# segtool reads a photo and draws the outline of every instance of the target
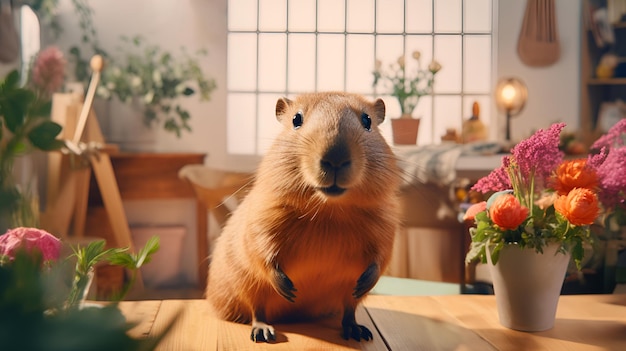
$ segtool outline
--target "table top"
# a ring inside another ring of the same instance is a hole
[[[214,316],[210,304],[205,300],[171,300],[125,301],[120,304],[120,308],[129,321],[139,323],[129,332],[135,337],[155,335],[163,331],[174,317],[180,312],[179,318],[168,335],[161,342],[157,350],[297,350],[493,350],[626,350],[626,294],[608,295],[564,295],[560,297],[555,326],[548,331],[531,333],[515,331],[499,325],[494,296],[482,295],[410,296],[395,296],[373,295],[367,297],[357,312],[357,322],[366,326],[374,333],[374,340],[358,342],[353,340],[346,341],[340,337],[340,321],[336,318],[311,323],[291,324],[276,324],[277,340],[274,344],[253,343],[250,339],[250,326],[220,320]]]

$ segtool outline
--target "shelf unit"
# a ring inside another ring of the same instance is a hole
[[[590,145],[604,132],[597,129],[598,116],[603,102],[610,102],[620,99],[626,101],[626,77],[604,78],[596,78],[595,70],[602,56],[608,52],[613,52],[618,55],[621,59],[626,59],[626,22],[613,23],[613,28],[615,36],[615,42],[612,46],[597,47],[592,31],[588,26],[588,22],[583,15],[582,23],[581,40],[581,83],[580,106],[581,136],[586,145]],[[584,0],[584,11],[588,8],[588,0]]]

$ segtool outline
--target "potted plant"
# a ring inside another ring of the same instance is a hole
[[[421,53],[418,51],[414,51],[411,56],[416,62],[417,66],[414,71],[408,71],[406,65],[405,56],[400,56],[396,62],[384,69],[381,60],[376,60],[375,66],[373,86],[382,85],[385,89],[389,89],[392,95],[398,100],[401,110],[401,114],[400,118],[391,119],[393,135],[395,144],[416,144],[420,118],[413,118],[412,115],[422,96],[432,94],[435,76],[441,70],[441,66],[435,59],[428,65],[427,69],[422,69],[421,64]]]
[[[143,122],[148,126],[159,123],[165,130],[175,133],[179,138],[183,131],[192,131],[189,122],[191,115],[181,102],[179,98],[198,95],[201,101],[209,101],[211,92],[215,89],[215,82],[211,79],[206,78],[198,62],[198,56],[193,56],[183,51],[182,56],[178,57],[156,45],[147,45],[142,38],[137,36],[132,38],[122,37],[122,42],[128,45],[116,57],[108,56],[106,67],[102,73],[102,82],[97,90],[97,95],[106,99],[116,98],[124,104],[138,104],[142,110]],[[207,54],[202,50],[198,55]]]
[[[127,321],[117,304],[133,283],[133,278],[112,302],[84,304],[83,300],[89,287],[95,263],[106,261],[115,265],[121,265],[133,274],[150,260],[159,247],[158,237],[154,237],[135,254],[119,248],[104,249],[104,240],[96,241],[85,247],[72,247],[74,253],[66,258],[62,254],[62,241],[46,231],[35,228],[20,227],[12,229],[0,236],[0,333],[4,350],[154,350],[178,317],[173,318],[162,332],[153,337],[133,338],[127,333],[140,321]]]
[[[545,130],[540,130],[514,147],[510,156],[503,157],[502,166],[480,180],[473,186],[473,190],[484,193],[493,193],[487,201],[473,205],[467,212],[469,219],[475,221],[476,227],[470,229],[472,242],[466,261],[478,260],[489,264],[501,323],[510,328],[526,331],[538,331],[548,329],[553,326],[559,295],[571,257],[579,269],[585,254],[585,246],[590,246],[592,239],[590,228],[603,212],[609,211],[616,206],[609,199],[617,199],[623,203],[626,189],[623,173],[626,169],[623,157],[610,157],[611,153],[606,148],[598,154],[579,159],[564,159],[564,153],[559,150],[560,134],[566,124],[558,123]]]
[[[26,86],[20,86],[20,78],[17,70],[10,72],[0,84],[0,233],[13,226],[24,225],[38,225],[38,198],[35,193],[36,187],[28,183],[31,179],[16,179],[14,172],[14,165],[17,160],[37,150],[49,151],[61,148],[65,143],[57,138],[62,129],[60,125],[50,120],[51,102],[52,93],[59,89],[63,81],[64,69],[65,62],[61,53],[55,46],[40,51],[35,60]]]

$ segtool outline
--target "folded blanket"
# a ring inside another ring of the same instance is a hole
[[[427,184],[430,183],[442,186],[448,186],[455,180],[456,176],[455,166],[458,159],[464,149],[463,145],[455,144],[440,144],[415,147],[398,147],[393,150],[397,156],[404,175],[405,185],[417,183]]]

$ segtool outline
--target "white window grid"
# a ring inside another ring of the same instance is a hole
[[[481,106],[481,118],[488,127],[491,119],[491,88],[494,69],[494,13],[497,0],[229,0],[228,28],[227,147],[230,154],[263,154],[281,127],[273,117],[275,101],[282,96],[292,97],[305,91],[338,90],[355,92],[371,98],[382,97],[387,104],[387,119],[401,115],[397,100],[378,87],[372,87],[374,65],[377,58],[388,64],[402,54],[406,57],[408,69],[412,51],[418,49],[422,54],[422,69],[434,58],[444,66],[436,78],[433,94],[421,98],[414,116],[422,118],[418,143],[422,145],[441,142],[440,137],[449,128],[454,128],[460,134],[463,121],[471,115],[472,105],[476,100]],[[298,68],[298,55],[294,48],[304,48],[302,55],[313,56],[312,69],[305,69],[295,74],[293,70]],[[401,26],[386,18],[387,27],[379,25],[378,19],[392,16],[390,8],[402,7]],[[421,28],[412,17],[424,17],[416,13],[425,8],[430,19],[429,28]],[[358,29],[360,15],[373,17],[373,30]],[[333,74],[331,79],[320,73],[329,67],[341,72],[340,80]],[[482,11],[482,23],[471,23],[473,18],[467,11]],[[338,49],[330,55],[321,55],[320,50],[335,45]],[[354,58],[356,51],[352,46],[364,45],[366,53]],[[389,123],[385,122],[381,127],[385,136],[391,141]],[[368,68],[352,74],[351,68],[356,62],[363,68],[363,61]],[[439,50],[438,46],[452,48],[452,52]]]

